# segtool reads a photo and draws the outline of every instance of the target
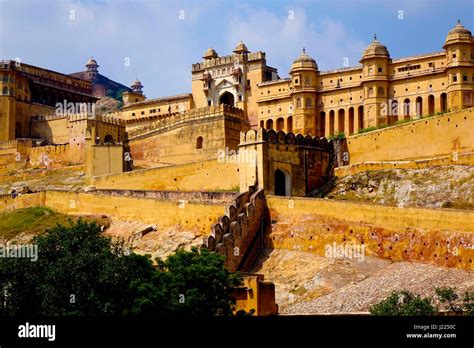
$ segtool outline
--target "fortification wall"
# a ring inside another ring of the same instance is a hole
[[[70,139],[70,129],[68,118],[67,116],[58,116],[52,115],[50,116],[45,116],[39,117],[31,123],[32,130],[31,132],[33,137],[47,140],[49,143],[58,144],[65,144],[69,143]]]
[[[268,196],[267,200],[273,224],[271,231],[266,237],[267,247],[283,249],[311,251],[324,257],[327,247],[351,245],[364,246],[366,256],[373,256],[398,261],[415,261],[474,270],[474,211],[464,211],[448,209],[399,208],[322,199],[288,198]]]
[[[309,135],[304,136],[300,134],[278,132],[262,129],[256,130],[250,130],[241,134],[239,150],[247,154],[254,153],[257,161],[240,161],[241,180],[240,185],[243,190],[256,184],[264,188],[266,193],[273,194],[279,194],[297,196],[303,196],[325,184],[332,174],[331,167],[334,151],[334,145],[332,141],[328,142],[326,138],[313,137]],[[278,174],[285,175],[278,183]],[[247,159],[253,157],[248,155]]]
[[[165,167],[140,170],[118,174],[99,176],[92,178],[91,184],[98,189],[115,189],[117,188],[135,190],[192,191],[215,191],[238,190],[239,178],[238,165],[233,163],[220,163],[215,160],[205,161]]]
[[[160,119],[151,117],[148,123],[142,127],[129,129],[130,147],[133,160],[137,163],[151,165],[160,163],[169,164],[179,164],[217,158],[219,151],[225,151],[227,147],[236,151],[240,137],[240,132],[250,128],[244,120],[242,110],[222,105],[221,106],[209,107],[192,110],[182,114],[174,114]],[[135,124],[134,123],[127,124],[127,130]]]
[[[347,137],[347,143],[350,159],[350,165],[369,161],[386,161],[433,157],[457,153],[470,152],[474,150],[474,108],[462,110],[398,125],[367,133]]]
[[[0,211],[18,209],[33,206],[46,206],[63,213],[80,215],[95,214],[101,214],[110,215],[123,220],[139,221],[156,225],[158,229],[172,227],[181,230],[192,231],[201,237],[211,231],[211,227],[224,212],[224,207],[220,203],[204,202],[197,202],[177,200],[166,200],[146,198],[114,196],[90,193],[76,193],[64,191],[46,191],[39,193],[23,195],[15,199],[5,196],[0,197]]]
[[[217,252],[225,256],[225,268],[233,272],[240,270],[246,271],[254,260],[259,247],[262,248],[262,243],[256,242],[257,235],[262,225],[262,220],[268,219],[267,214],[267,209],[263,188],[257,191],[252,187],[249,191],[238,194],[226,208],[226,214],[218,218],[218,222],[212,225],[211,234],[204,238],[203,244],[208,250]]]
[[[11,195],[0,195],[0,212],[14,210],[19,209],[36,206],[44,206],[45,199],[46,193],[44,192],[40,192],[38,193],[21,195],[16,198],[11,198]]]
[[[74,145],[67,144],[63,145],[55,145],[34,147],[29,150],[29,155],[30,165],[35,166],[39,166],[56,167],[64,165],[79,164],[84,163],[85,155],[84,144],[78,144]]]
[[[390,169],[419,169],[436,166],[455,165],[474,165],[474,152],[464,153],[416,160],[394,161],[376,161],[364,162],[335,168],[335,175],[341,178],[350,175],[354,175],[361,172],[385,170]]]
[[[100,189],[92,191],[96,194],[100,194],[116,196],[128,197],[149,198],[165,200],[182,201],[189,201],[223,203],[229,203],[236,194],[235,192],[206,192],[174,191],[158,191],[136,190],[108,189]]]

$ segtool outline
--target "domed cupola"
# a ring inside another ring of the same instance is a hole
[[[86,66],[86,75],[89,79],[93,79],[97,76],[98,72],[98,69],[99,65],[98,65],[96,60],[91,57],[87,62],[85,66]]]
[[[377,38],[375,34],[373,40],[367,47],[364,51],[362,57],[361,62],[366,59],[371,58],[381,57],[382,58],[384,57],[389,58],[390,56],[387,47],[377,40]]]
[[[456,26],[452,29],[449,32],[444,43],[443,48],[445,48],[449,45],[453,43],[457,43],[461,42],[468,43],[472,43],[474,42],[471,31],[470,31],[461,24],[460,20],[458,20]]]
[[[305,48],[304,47],[301,53],[294,61],[291,67],[290,74],[296,70],[303,69],[311,69],[318,70],[318,67],[315,60],[305,52]]]
[[[240,39],[240,41],[237,45],[233,51],[233,52],[237,54],[242,53],[249,53],[249,51],[246,45]]]
[[[141,83],[137,78],[132,84],[131,87],[133,91],[133,92],[137,93],[142,94],[143,85]]]
[[[210,59],[214,59],[218,57],[218,55],[216,51],[211,47],[204,53],[204,54],[202,58],[206,60]]]

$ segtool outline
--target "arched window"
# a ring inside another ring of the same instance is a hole
[[[329,113],[329,134],[327,135],[334,135],[335,121],[335,114],[334,110],[331,110]]]
[[[302,104],[301,98],[297,98],[297,108],[301,108]]]
[[[423,108],[422,99],[421,97],[417,97],[416,100],[416,116],[421,117],[423,114]]]
[[[260,122],[260,128],[264,128],[264,122],[262,119]]]
[[[391,104],[391,108],[390,113],[393,117],[394,116],[398,117],[398,102],[397,100],[393,100]]]
[[[363,129],[364,127],[364,109],[362,105],[361,104],[358,108],[358,117],[359,129]]]
[[[349,120],[348,118],[349,124],[349,135],[352,135],[354,132],[354,108],[352,107],[350,108],[349,109]]]
[[[429,95],[428,98],[428,113],[429,115],[433,115],[435,112],[435,99],[433,95]]]
[[[276,131],[280,131],[284,130],[284,119],[282,118],[278,118],[276,121]]]
[[[4,95],[8,95],[8,87],[4,86],[6,87],[3,87],[2,94]]]
[[[377,90],[378,97],[383,97],[384,95],[384,88],[382,87],[378,87],[378,92]]]
[[[287,132],[293,132],[293,125],[292,116],[289,116],[287,119]]]
[[[340,109],[338,112],[338,132],[344,132],[345,130],[345,111],[344,109]]]
[[[266,122],[266,129],[268,130],[273,129],[273,121],[272,119],[268,119]]]
[[[447,110],[447,97],[446,93],[442,93],[440,96],[440,108],[442,112],[446,112]]]
[[[409,100],[408,98],[404,100],[403,104],[404,113],[404,117],[405,119],[409,119],[410,117],[410,98]]]
[[[203,147],[203,137],[201,136],[199,136],[196,141],[196,149],[202,149]]]
[[[306,98],[305,105],[305,107],[310,108],[312,107],[312,102],[311,98]]]

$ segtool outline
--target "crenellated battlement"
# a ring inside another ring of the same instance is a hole
[[[192,109],[184,112],[178,112],[169,114],[165,116],[161,115],[151,116],[136,119],[126,120],[124,121],[126,126],[132,126],[138,123],[147,122],[144,126],[139,125],[128,132],[130,139],[135,137],[144,135],[148,133],[176,126],[177,125],[211,118],[224,115],[236,117],[245,120],[245,116],[244,111],[238,108],[223,104],[219,105],[214,105],[201,108]]]
[[[211,234],[204,238],[204,247],[211,251],[215,251],[226,256],[225,267],[232,272],[238,271],[247,271],[255,256],[260,243],[256,239],[261,228],[265,228],[265,224],[264,220],[268,214],[265,196],[263,188],[255,192],[255,187],[250,187],[249,191],[244,192],[236,195],[231,204],[226,207],[226,214],[218,218],[218,222],[212,225]]]
[[[217,67],[223,65],[229,64],[233,64],[234,62],[242,59],[239,54],[231,54],[233,55],[228,55],[215,58],[203,61],[203,62],[192,64],[192,72],[196,72],[204,69],[209,68]],[[247,54],[247,61],[258,60],[265,60],[265,52],[258,51],[256,52],[252,52]]]
[[[55,121],[57,120],[66,119],[70,122],[93,121],[100,122],[122,126],[125,126],[125,122],[118,117],[114,115],[108,115],[110,114],[102,115],[97,115],[93,116],[86,113],[79,113],[75,114],[69,114],[59,115],[55,114],[43,115],[37,115],[32,117],[32,122],[35,123]]]
[[[328,141],[325,137],[320,137],[308,135],[296,134],[290,132],[286,133],[282,131],[268,130],[261,128],[257,130],[250,130],[246,132],[241,132],[240,139],[240,146],[242,146],[265,142],[277,144],[281,144],[302,146],[311,147],[317,149],[330,150],[335,148],[332,140]]]

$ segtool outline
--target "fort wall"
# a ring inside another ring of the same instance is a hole
[[[290,198],[267,196],[267,201],[273,224],[270,232],[266,237],[267,247],[282,249],[310,251],[325,257],[326,246],[343,246],[350,245],[364,246],[366,256],[373,256],[396,261],[412,261],[436,264],[441,266],[474,269],[474,211],[464,211],[447,209],[400,208],[366,204],[327,200],[327,199]]]
[[[474,150],[474,107],[433,117],[421,119],[371,132],[347,137],[347,143],[350,159],[350,165],[369,161],[384,161],[426,158],[457,153],[470,152]]]
[[[463,153],[416,160],[386,161],[369,161],[335,168],[335,175],[341,178],[346,176],[369,171],[375,171],[393,169],[418,169],[427,168],[435,166],[458,165],[474,165],[474,152],[470,152],[466,153]]]
[[[130,150],[135,164],[156,166],[158,164],[179,164],[217,158],[219,151],[224,151],[228,148],[233,150],[237,149],[240,138],[240,131],[245,131],[250,128],[245,121],[243,111],[226,105],[219,105],[190,110],[186,112],[172,114],[162,118],[150,117],[147,123],[140,122],[137,126],[133,120],[127,121],[127,129],[130,141]]]
[[[238,191],[239,179],[238,164],[232,163],[220,163],[216,160],[209,160],[207,161],[197,162],[171,166],[132,171],[119,174],[97,176],[92,178],[91,184],[98,189],[115,189],[119,187],[123,189],[138,190],[155,190],[178,191]]]
[[[14,199],[6,196],[0,197],[0,211],[19,209],[34,206],[45,206],[63,213],[75,215],[101,214],[110,215],[122,220],[139,221],[156,225],[158,229],[173,227],[179,230],[191,231],[202,236],[210,231],[211,227],[224,212],[224,207],[220,203],[206,202],[199,202],[180,200],[160,199],[107,195],[91,193],[76,193],[64,191],[47,191],[33,194],[22,195]]]

